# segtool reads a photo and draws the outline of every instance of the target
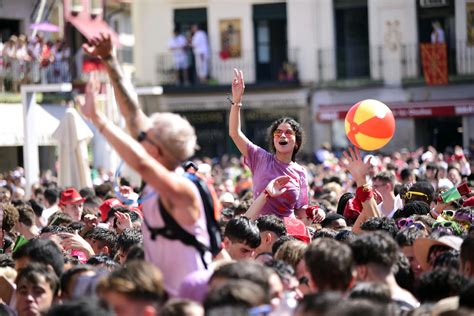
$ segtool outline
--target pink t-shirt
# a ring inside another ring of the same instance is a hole
[[[142,224],[145,256],[145,260],[149,261],[159,268],[163,275],[165,289],[171,297],[176,297],[181,284],[187,275],[198,270],[206,270],[199,253],[194,247],[185,245],[181,241],[167,239],[162,236],[158,235],[155,240],[151,240],[151,235],[146,225]],[[151,228],[158,228],[163,227],[164,223],[158,208],[158,195],[143,202],[143,214]],[[187,226],[181,226],[188,232],[196,236],[197,240],[208,246],[209,244],[209,236],[207,228],[204,208],[201,201],[201,215],[197,222],[193,225]],[[147,185],[144,190],[144,195],[148,195],[154,189]],[[205,259],[208,266],[212,260],[212,255],[208,252]],[[200,197],[199,190],[193,185],[196,194]]]
[[[249,143],[247,148],[248,152],[248,157],[246,157],[245,162],[251,170],[253,175],[253,192],[255,197],[262,193],[269,182],[279,176],[286,175],[290,177],[290,181],[287,185],[287,190],[280,197],[268,199],[261,211],[261,215],[274,214],[280,217],[286,217],[294,215],[294,210],[302,207],[308,204],[308,188],[305,169],[296,162],[285,163],[277,160],[275,156],[253,143]]]

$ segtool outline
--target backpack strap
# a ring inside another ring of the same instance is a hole
[[[202,200],[205,212],[206,218],[207,228],[210,239],[210,250],[213,256],[216,256],[221,250],[221,239],[219,238],[217,239],[212,237],[214,236],[216,237],[220,235],[219,227],[215,218],[214,205],[211,192],[210,192],[208,187],[204,180],[196,175],[195,174],[185,173],[185,177],[192,181],[198,189]]]
[[[178,240],[186,245],[194,247],[199,253],[204,266],[206,270],[208,267],[204,257],[206,252],[211,250],[201,242],[197,240],[195,236],[191,234],[182,228],[168,212],[165,208],[160,199],[158,197],[158,201],[160,213],[164,222],[164,226],[159,228],[151,227],[144,216],[144,222],[147,228],[150,232],[152,240],[156,240],[156,236],[160,235],[167,239],[174,240]]]

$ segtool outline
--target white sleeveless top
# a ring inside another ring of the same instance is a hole
[[[200,254],[194,247],[185,245],[180,240],[170,240],[158,235],[155,240],[151,240],[151,233],[143,222],[142,228],[144,244],[145,260],[149,261],[159,268],[163,275],[165,289],[171,297],[176,297],[181,283],[186,276],[191,273],[198,270],[205,270]],[[196,236],[197,241],[198,240],[208,247],[210,243],[207,229],[205,213],[202,201],[197,187],[193,184],[195,194],[199,197],[201,213],[199,218],[194,225],[181,226],[183,229]],[[143,203],[142,209],[143,215],[150,227],[155,228],[160,228],[165,225],[159,210],[157,193]],[[147,184],[142,195],[147,196],[155,190]],[[205,257],[207,265],[212,262],[212,255],[208,252]]]

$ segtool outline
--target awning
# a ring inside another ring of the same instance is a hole
[[[2,114],[0,117],[0,147],[5,146],[24,146],[24,135],[23,108],[21,104],[0,104],[0,110]],[[45,106],[36,106],[34,115],[36,122],[40,122],[37,125],[37,137],[38,145],[43,146],[49,146],[57,144],[56,140],[51,137],[53,133],[59,124],[59,119],[63,116],[66,109],[64,106],[45,105]]]
[[[77,30],[89,40],[100,35],[100,33],[110,34],[114,45],[118,48],[120,45],[119,38],[117,34],[106,22],[101,19],[94,19],[82,16],[81,14],[77,16],[69,16],[67,19]]]

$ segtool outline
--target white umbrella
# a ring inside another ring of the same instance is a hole
[[[72,186],[79,189],[85,187],[92,187],[91,175],[89,166],[87,146],[88,142],[92,139],[93,133],[76,110],[71,107],[66,110],[65,114],[61,120],[59,126],[53,134],[53,136],[59,143],[59,186],[64,188]]]

